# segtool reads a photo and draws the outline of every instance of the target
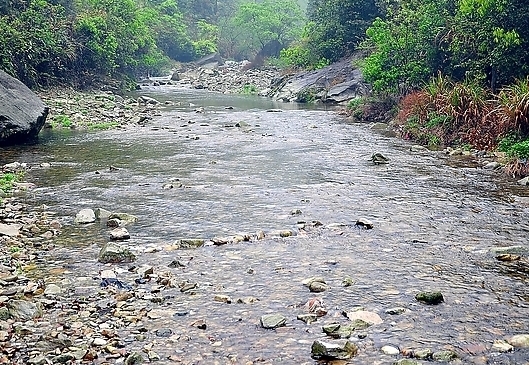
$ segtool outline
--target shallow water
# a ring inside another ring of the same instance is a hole
[[[259,359],[264,363],[313,364],[309,348],[314,339],[322,337],[321,324],[333,321],[347,322],[340,312],[360,305],[379,314],[385,323],[366,329],[367,339],[355,339],[361,349],[351,364],[390,364],[396,358],[379,352],[384,343],[406,348],[455,349],[463,359],[461,363],[524,364],[529,357],[529,351],[520,350],[502,355],[489,352],[493,341],[529,331],[528,275],[522,267],[497,262],[489,250],[496,246],[527,245],[529,203],[525,191],[497,173],[476,168],[476,163],[433,153],[411,153],[409,143],[375,133],[365,124],[349,124],[332,112],[251,97],[221,95],[205,92],[155,88],[143,92],[160,100],[170,100],[178,104],[162,108],[160,114],[148,126],[100,132],[44,131],[37,145],[4,151],[3,157],[35,165],[51,162],[51,169],[34,169],[30,176],[38,187],[26,199],[57,212],[65,227],[57,242],[57,249],[47,256],[42,268],[64,268],[62,275],[74,290],[84,291],[76,278],[92,277],[107,266],[95,263],[98,250],[107,240],[107,228],[97,224],[79,228],[71,223],[79,209],[99,207],[138,215],[139,222],[128,228],[132,238],[126,244],[139,253],[137,265],[146,263],[181,280],[200,283],[194,295],[182,294],[177,288],[162,291],[163,303],[149,306],[164,313],[160,319],[140,324],[152,330],[164,327],[182,336],[171,345],[151,334],[157,353],[178,356],[185,363],[206,364],[245,363]],[[310,326],[295,319],[305,309],[301,305],[314,296],[300,282],[310,276],[323,276],[332,289],[319,295],[325,301],[330,313]],[[188,250],[168,250],[176,239],[252,234],[259,230],[267,232],[267,240]],[[261,330],[258,317],[269,312],[282,312],[288,319],[286,329]],[[413,297],[418,291],[442,290],[446,302],[437,306],[420,305]],[[251,305],[214,303],[213,298],[218,292],[237,297],[255,296],[261,300]],[[368,158],[377,151],[391,158],[389,165],[373,165]],[[373,230],[357,229],[354,224],[361,216],[374,222]],[[389,316],[383,311],[399,305],[411,310],[400,316]],[[324,226],[300,231],[299,222],[320,221]],[[184,269],[170,269],[166,266],[176,257],[188,264]],[[189,325],[197,319],[206,319],[208,327],[203,331]],[[290,229],[297,235],[281,239],[276,231]],[[349,275],[356,283],[344,289],[340,281]],[[97,290],[97,283],[88,279],[86,290]],[[121,278],[133,282],[134,276],[124,270]],[[122,327],[124,338],[132,337],[129,326]],[[185,317],[172,316],[179,309],[190,312]],[[295,208],[302,211],[302,215],[290,215]],[[281,108],[283,112],[266,112],[272,108]],[[204,113],[193,112],[203,106]],[[162,188],[170,182],[172,189]]]

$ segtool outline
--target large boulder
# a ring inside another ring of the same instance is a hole
[[[20,81],[10,76],[0,69],[0,146],[23,143],[35,139],[45,122],[49,109],[45,105],[42,100]]]

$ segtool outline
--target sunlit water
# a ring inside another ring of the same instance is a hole
[[[150,96],[179,103],[165,108],[148,126],[100,132],[43,131],[39,144],[5,151],[3,163],[17,160],[35,166],[43,162],[51,163],[51,169],[34,169],[29,178],[39,186],[27,198],[30,203],[48,205],[50,210],[57,212],[65,227],[48,259],[50,266],[67,268],[67,278],[96,276],[98,269],[109,268],[96,263],[97,250],[107,241],[107,228],[99,225],[76,227],[72,219],[81,208],[103,208],[137,215],[140,222],[128,227],[132,237],[126,244],[140,254],[136,264],[155,264],[155,271],[169,271],[180,280],[200,283],[196,295],[183,294],[177,289],[164,290],[165,302],[148,306],[167,313],[159,320],[142,324],[149,329],[168,327],[185,338],[171,345],[151,334],[161,358],[174,354],[187,363],[205,364],[244,363],[261,359],[264,363],[311,364],[310,347],[313,340],[322,337],[321,324],[333,321],[347,322],[340,312],[357,306],[379,313],[385,323],[366,330],[367,339],[356,339],[361,350],[351,364],[390,364],[396,358],[379,352],[384,343],[406,348],[455,349],[463,359],[463,363],[525,364],[529,352],[522,350],[500,355],[489,351],[494,340],[529,331],[527,273],[498,262],[489,251],[493,247],[520,245],[527,247],[528,204],[523,191],[498,173],[478,169],[477,165],[431,153],[411,153],[409,143],[375,133],[366,125],[348,123],[332,112],[273,102],[267,99],[171,89],[155,89],[143,91]],[[190,250],[143,252],[148,247],[165,248],[179,238],[210,238],[264,230],[268,236],[266,240]],[[310,326],[295,319],[304,309],[298,306],[314,296],[300,282],[310,276],[323,276],[332,289],[322,294],[330,314]],[[288,317],[287,327],[273,331],[259,328],[259,316],[273,311]],[[420,290],[442,290],[446,302],[435,307],[416,303],[414,296]],[[237,297],[254,296],[261,300],[251,305],[217,303],[212,300],[218,292]],[[305,232],[296,230],[299,221],[320,221],[324,226]],[[392,159],[388,165],[373,165],[368,158],[377,151]],[[361,216],[374,222],[373,230],[360,230],[353,225]],[[399,305],[411,309],[401,316],[389,316],[383,311]],[[167,264],[178,258],[189,265],[183,269],[168,269]],[[197,319],[206,319],[208,326],[204,331],[189,325]],[[275,232],[288,228],[298,235],[280,239]],[[343,288],[340,281],[349,275],[356,284]],[[178,310],[190,311],[186,317],[172,316]],[[123,273],[123,279],[133,281],[132,274]],[[302,215],[290,215],[295,208],[302,211]],[[266,112],[281,107],[282,112]],[[205,113],[194,113],[202,106]]]

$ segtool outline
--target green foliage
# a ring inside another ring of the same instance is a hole
[[[258,90],[256,86],[252,84],[245,84],[241,90],[240,92],[241,94],[250,95],[254,95],[258,93]]]
[[[5,194],[9,194],[13,189],[13,188],[17,182],[21,181],[24,175],[21,171],[16,173],[0,173],[0,192],[4,193]]]
[[[202,57],[207,55],[218,51],[217,45],[218,43],[218,34],[219,30],[217,26],[210,24],[203,20],[199,20],[196,25],[197,29],[197,39],[192,42],[195,52],[198,57]]]
[[[281,50],[280,54],[280,58],[283,65],[287,66],[291,66],[298,67],[305,69],[320,69],[330,64],[329,60],[323,58],[319,59],[315,58],[314,54],[310,52],[306,45],[295,45]]]
[[[69,116],[63,115],[55,115],[52,124],[54,127],[71,128],[73,123],[72,122]]]

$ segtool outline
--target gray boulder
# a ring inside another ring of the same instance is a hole
[[[0,70],[0,146],[24,143],[35,139],[46,121],[49,109],[40,98],[21,82]]]

